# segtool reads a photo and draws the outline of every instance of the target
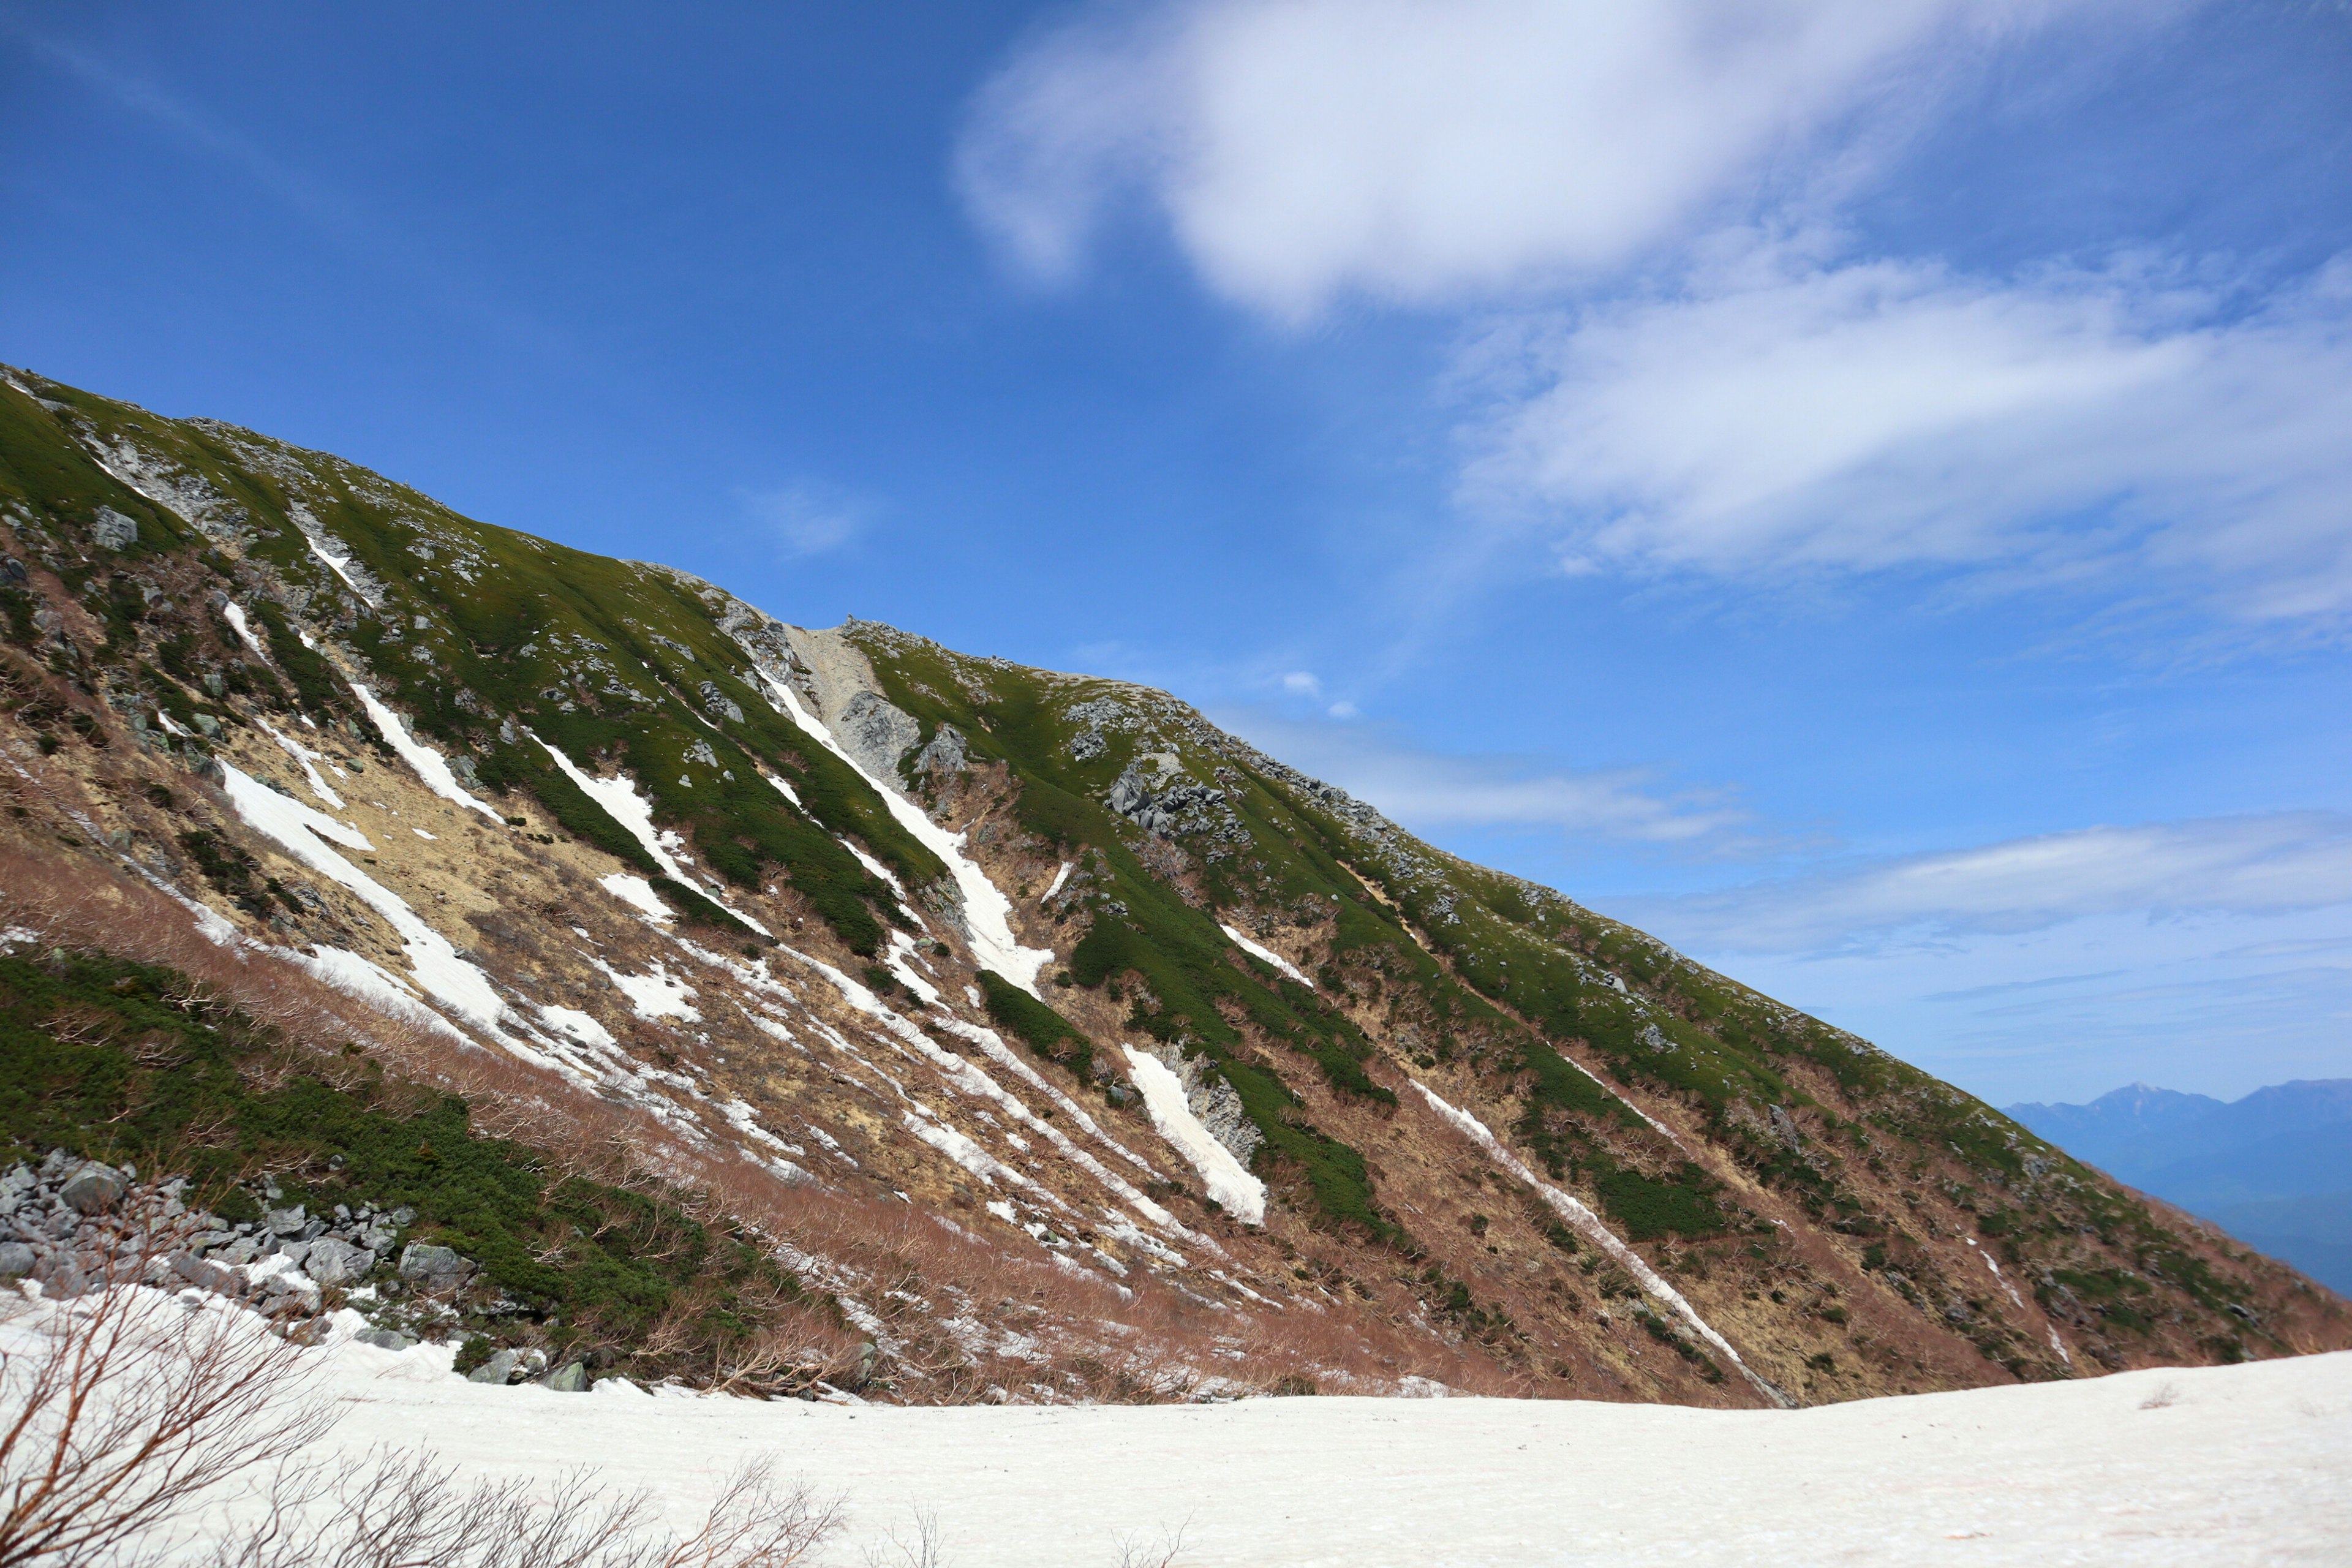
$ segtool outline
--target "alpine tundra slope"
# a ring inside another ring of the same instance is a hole
[[[516,1369],[905,1403],[1173,1401],[1252,1393],[1461,1391],[1751,1409],[2299,1355],[2352,1345],[2345,1303],[2207,1226],[2126,1190],[1966,1094],[1543,888],[1454,858],[1148,689],[963,655],[876,623],[811,631],[667,567],[600,558],[469,519],[361,468],[213,421],[164,418],[18,371],[0,373],[1,776],[9,792],[0,1006],[16,1044],[2,1127],[20,1158],[104,1161],[196,1180],[216,1224],[196,1251],[258,1267],[324,1318],[362,1305],[386,1337]],[[303,1227],[335,1211],[406,1216],[336,1285],[302,1275]],[[1695,1415],[1625,1414],[1549,1463],[1619,1466]],[[1307,1408],[1203,1413],[1201,1428],[1323,1441],[1329,1415]],[[1540,1412],[1412,1407],[1428,1431],[1566,1433]],[[2002,1409],[2104,1410],[2123,1394],[2019,1391]],[[465,1264],[403,1281],[398,1261],[420,1246]],[[1051,1435],[1055,1419],[996,1417],[978,1431]]]

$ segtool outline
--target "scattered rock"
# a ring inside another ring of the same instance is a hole
[[[140,530],[136,520],[108,506],[100,505],[90,527],[90,533],[94,542],[106,549],[119,551],[129,547],[137,542]]]
[[[125,1194],[126,1184],[121,1175],[105,1165],[92,1163],[83,1166],[65,1182],[58,1194],[63,1202],[82,1215],[96,1215],[111,1208]]]
[[[483,1364],[466,1374],[467,1381],[479,1384],[502,1385],[509,1382],[521,1357],[513,1349],[502,1349],[492,1353]]]
[[[264,1223],[271,1233],[282,1237],[298,1236],[305,1227],[307,1217],[304,1207],[299,1204],[289,1207],[270,1209],[265,1212]]]
[[[573,1361],[550,1374],[543,1385],[551,1390],[561,1392],[587,1392],[591,1386],[585,1362]]]
[[[235,1297],[244,1294],[245,1284],[242,1279],[234,1269],[220,1263],[188,1252],[173,1254],[169,1261],[171,1272],[193,1287],[215,1294]]]
[[[404,1249],[398,1266],[398,1273],[422,1289],[437,1291],[457,1289],[467,1282],[477,1270],[477,1266],[444,1246],[413,1243]]]
[[[321,1287],[341,1287],[354,1282],[364,1276],[373,1265],[375,1256],[368,1250],[332,1237],[324,1237],[310,1244],[304,1267],[307,1273]]]
[[[33,1248],[27,1244],[18,1241],[0,1242],[0,1278],[18,1278],[31,1273],[37,1260]]]
[[[713,681],[703,681],[698,688],[705,710],[714,719],[723,719],[739,724],[745,721],[745,716],[740,705],[727,696]]]
[[[395,1352],[404,1351],[418,1342],[415,1338],[394,1330],[380,1328],[369,1328],[359,1331],[352,1336],[354,1342]]]

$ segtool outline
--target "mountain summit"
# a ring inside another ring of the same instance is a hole
[[[173,420],[11,370],[0,384],[0,518],[11,941],[47,949],[52,931],[140,964],[106,987],[65,952],[7,960],[24,1047],[89,1065],[19,1072],[0,1109],[8,1142],[121,1161],[237,1157],[270,1204],[391,1213],[457,1285],[415,1328],[513,1353],[781,1393],[849,1387],[907,1400],[1157,1398],[1240,1392],[1467,1390],[1725,1405],[1779,1405],[2352,1346],[2352,1313],[2290,1271],[2128,1192],[1972,1098],[1543,888],[1464,862],[1213,726],[1165,692],[963,655],[877,623],[803,629],[668,567],[600,558],[467,518],[362,468],[206,419]],[[189,1109],[206,1056],[108,997],[149,995],[175,1018],[231,1006],[257,1020],[212,1120]],[[157,975],[201,966],[208,992]]]

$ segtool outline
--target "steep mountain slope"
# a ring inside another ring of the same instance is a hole
[[[601,559],[467,519],[355,466],[206,420],[171,420],[11,371],[0,389],[8,822],[28,884],[78,879],[130,930],[168,908],[241,956],[364,1001],[397,1026],[352,1047],[420,1082],[471,1085],[477,1106],[562,1104],[546,1129],[509,1114],[504,1135],[559,1155],[583,1138],[633,1142],[754,1232],[866,1342],[856,1375],[907,1398],[1149,1397],[1217,1389],[1455,1387],[1730,1405],[1809,1401],[2352,1345],[2344,1303],[2177,1215],[2153,1209],[1975,1100],[1541,888],[1459,861],[1210,725],[1166,693],[963,656],[884,626],[800,629],[668,568]],[[525,1300],[497,1329],[520,1342],[554,1331]],[[0,916],[37,931],[40,896],[13,889]],[[271,1168],[290,1187],[318,1177],[315,1149]]]

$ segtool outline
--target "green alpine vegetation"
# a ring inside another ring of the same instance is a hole
[[[1737,1369],[1655,1310],[1666,1273],[1718,1314],[1797,1312],[1814,1342],[1782,1370],[1842,1379],[1901,1363],[1858,1302],[1883,1301],[2017,1376],[2071,1375],[2053,1322],[2074,1324],[2095,1355],[2270,1353],[2294,1335],[2256,1310],[2256,1267],[2198,1237],[1983,1104],[1852,1036],[1769,998],[1549,889],[1462,861],[1213,726],[1164,692],[964,655],[874,622],[806,632],[667,567],[604,558],[474,520],[352,464],[205,419],[170,419],[15,371],[0,376],[0,518],[22,555],[0,584],[0,700],[45,756],[70,760],[128,734],[184,763],[306,722],[348,769],[405,768],[411,731],[523,843],[583,845],[648,884],[698,957],[767,965],[777,940],[866,982],[856,1005],[1009,1041],[1029,1082],[1084,1093],[1123,1139],[1152,1136],[1120,1082],[1131,1044],[1179,1067],[1190,1109],[1273,1194],[1265,1228],[1287,1279],[1405,1317],[1538,1371],[1537,1316],[1580,1321],[1591,1291],[1644,1302],[1642,1331],[1711,1386]],[[566,1322],[642,1324],[686,1289],[793,1291],[721,1233],[696,1230],[656,1268],[628,1238],[684,1223],[646,1199],[544,1173],[532,1152],[474,1135],[462,1104],[314,1073],[261,1090],[238,1075],[247,1037],[172,1014],[163,981],[132,973],[59,975],[20,963],[8,972],[20,1037],[30,1043],[61,1006],[152,1010],[178,1065],[158,1072],[113,1045],[27,1044],[11,1068],[8,1136],[102,1152],[166,1143],[199,1112],[236,1130],[206,1179],[258,1157],[308,1172],[331,1144],[344,1175],[472,1250],[505,1290]],[[761,1014],[749,994],[620,1025],[678,1083],[741,1052],[834,1029]],[[225,822],[187,818],[170,838],[180,870],[259,927],[299,923],[307,891]],[[857,1112],[875,1138],[908,1131],[959,1163],[940,1189],[967,1215],[1005,1210],[1003,1171],[905,1087]],[[870,1082],[805,1058],[726,1094]],[[556,1229],[618,1238],[555,1268],[535,1261]],[[1005,896],[1003,920],[966,901],[977,871]],[[921,1183],[856,1166],[894,1204]],[[1029,1236],[1087,1231],[1076,1203]],[[560,902],[543,901],[518,912],[565,931]],[[1005,941],[1045,959],[1034,981]]]

